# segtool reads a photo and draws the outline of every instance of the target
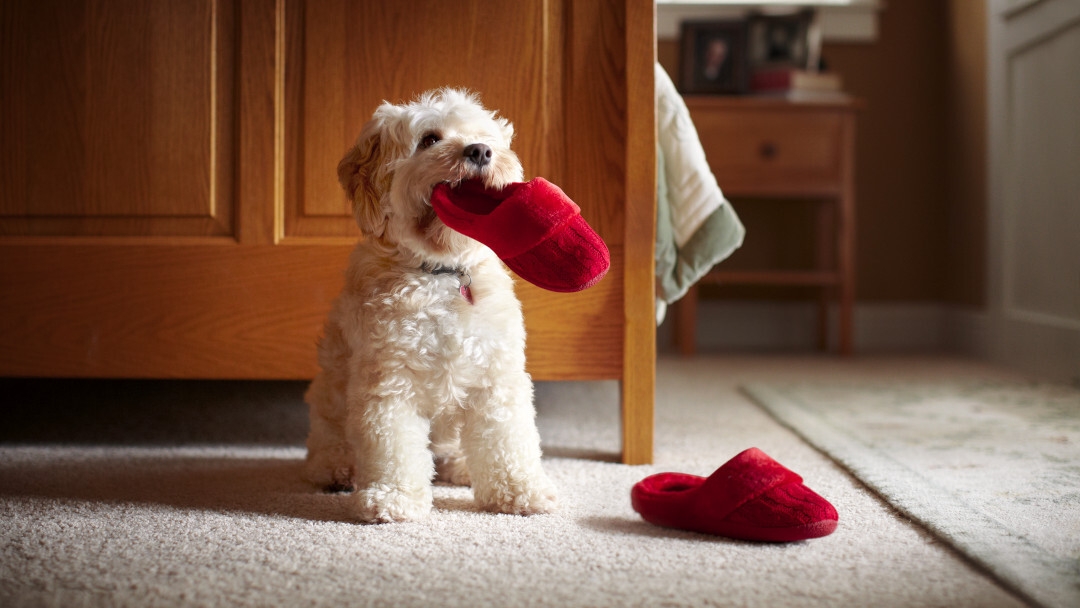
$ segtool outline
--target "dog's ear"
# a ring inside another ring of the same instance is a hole
[[[513,124],[506,119],[499,116],[496,120],[497,124],[501,127],[503,136],[508,143],[513,140],[514,132]]]
[[[389,189],[390,175],[386,166],[383,133],[384,121],[377,118],[370,121],[362,130],[354,146],[350,148],[340,162],[337,169],[339,181],[352,205],[354,216],[363,234],[376,238],[381,237],[386,228],[388,218],[382,207],[382,195]]]

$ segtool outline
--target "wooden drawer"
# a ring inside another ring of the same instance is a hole
[[[841,161],[844,112],[825,106],[771,106],[742,107],[738,104],[720,103],[711,99],[688,98],[687,103],[710,165],[726,196],[836,196],[840,191],[842,170]]]

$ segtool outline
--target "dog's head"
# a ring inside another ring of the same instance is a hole
[[[481,106],[476,95],[458,89],[440,89],[422,94],[414,101],[400,105],[383,103],[362,130],[355,144],[338,165],[339,180],[352,203],[355,217],[364,235],[427,261],[450,264],[461,263],[462,258],[482,247],[479,243],[448,228],[436,216],[429,201],[433,187],[442,182],[456,184],[466,179],[479,178],[489,187],[498,188],[523,179],[522,166],[510,146],[514,129],[507,120]]]

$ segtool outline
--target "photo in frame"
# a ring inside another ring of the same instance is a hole
[[[755,70],[781,68],[804,69],[816,70],[820,52],[812,42],[813,34],[812,29],[815,25],[814,10],[805,10],[797,13],[781,15],[765,14],[753,14],[747,19],[748,54],[750,69]]]
[[[745,20],[722,20],[718,21],[691,21],[682,23],[680,84],[681,92],[691,94],[742,94],[748,90],[747,33]]]

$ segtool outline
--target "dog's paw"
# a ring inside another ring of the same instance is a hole
[[[442,482],[462,486],[467,486],[471,485],[471,477],[464,456],[448,456],[435,458],[436,480]]]
[[[432,496],[429,488],[424,491],[408,491],[384,485],[374,485],[355,493],[357,519],[364,523],[385,523],[420,520],[429,516],[432,506]]]
[[[557,510],[558,504],[557,494],[552,484],[547,479],[533,483],[521,484],[516,487],[494,489],[489,492],[476,493],[474,488],[474,495],[480,507],[490,511],[519,515],[529,515],[551,513]]]

